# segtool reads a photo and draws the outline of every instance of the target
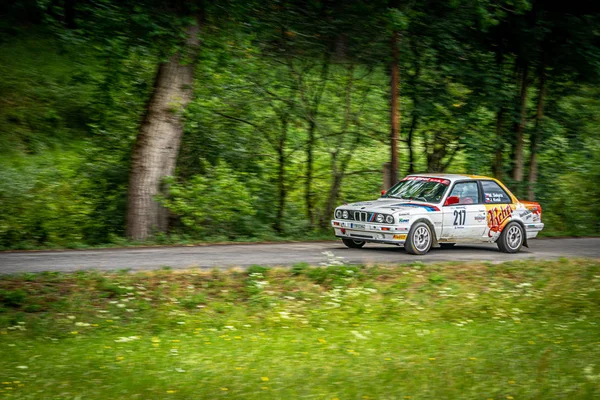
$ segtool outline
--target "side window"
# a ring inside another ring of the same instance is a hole
[[[455,196],[459,198],[458,206],[459,205],[474,204],[479,203],[479,192],[477,182],[474,181],[470,182],[465,182],[457,183],[452,190],[449,196]]]
[[[487,204],[504,204],[513,203],[510,197],[495,181],[481,181],[481,183],[484,195],[484,202]]]

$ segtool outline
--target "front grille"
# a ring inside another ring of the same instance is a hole
[[[358,211],[354,212],[354,220],[362,222],[368,222],[368,213],[366,212],[361,212]]]
[[[334,216],[334,218],[339,219],[344,219],[352,221],[362,222],[369,223],[376,223],[375,218],[378,214],[373,212],[357,211],[348,210],[348,218],[343,218],[341,215],[339,218]]]
[[[375,218],[375,213],[370,212],[358,211],[349,211],[347,220],[351,220],[361,222],[373,222]],[[342,219],[344,218],[339,218]]]

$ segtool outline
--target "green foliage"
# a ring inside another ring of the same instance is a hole
[[[252,265],[246,269],[246,273],[250,276],[253,274],[260,274],[264,276],[266,275],[269,270],[269,268],[259,265]]]
[[[56,152],[47,152],[44,156],[22,161],[20,166],[13,166],[5,162],[0,169],[0,227],[0,247],[48,245],[63,246],[84,241],[84,232],[89,217],[92,211],[92,205],[85,196],[89,183],[85,178],[76,173],[82,161],[78,153]]]
[[[254,199],[243,178],[247,181],[250,177],[236,174],[232,169],[221,163],[209,169],[206,175],[197,175],[193,177],[186,183],[176,183],[172,179],[169,183],[169,198],[162,199],[162,203],[172,212],[181,217],[182,224],[204,236],[220,236],[231,238],[250,235],[253,229],[252,218],[256,212],[252,206]]]
[[[26,297],[26,292],[20,288],[15,290],[0,290],[0,305],[4,305],[10,307],[18,307],[22,306]]]
[[[310,280],[317,284],[326,286],[327,287],[338,287],[347,286],[356,280],[362,280],[362,274],[360,268],[355,266],[335,265],[331,265],[331,266],[312,268],[302,271]]]
[[[86,138],[87,124],[91,121],[93,114],[91,104],[93,100],[94,84],[94,75],[98,70],[93,61],[92,52],[87,49],[63,43],[54,38],[45,28],[34,27],[31,31],[8,42],[0,43],[0,74],[4,77],[0,82],[0,122],[0,150],[3,154],[23,152],[27,154],[39,154],[49,149],[59,147],[76,139]]]
[[[409,24],[409,20],[407,16],[399,10],[395,8],[390,8],[387,15],[389,22],[388,21],[390,30],[395,31],[401,31],[407,29]]]
[[[424,171],[491,174],[497,150],[503,161],[498,171],[509,186],[525,194],[526,184],[512,181],[516,125],[524,123],[524,161],[529,159],[531,139],[539,134],[538,158],[539,174],[533,189],[544,210],[545,234],[592,235],[600,234],[600,163],[598,81],[600,74],[597,10],[584,5],[576,8],[529,1],[433,1],[415,2],[363,1],[341,2],[203,2],[201,10],[187,9],[188,3],[170,7],[156,1],[118,2],[75,2],[74,27],[67,20],[67,3],[25,0],[0,6],[0,206],[0,248],[83,247],[94,245],[131,245],[124,236],[130,152],[153,87],[158,64],[180,47],[183,31],[197,10],[202,14],[201,51],[196,63],[195,99],[185,111],[185,134],[170,194],[161,200],[173,211],[171,231],[157,234],[153,243],[188,243],[200,240],[255,240],[286,237],[311,237],[327,230],[332,207],[344,202],[377,197],[382,186],[382,166],[389,158],[389,73],[391,31],[399,31],[401,136],[400,153],[401,173]],[[524,122],[520,114],[518,72],[528,70],[528,97]],[[535,121],[542,71],[546,79],[543,119]],[[528,160],[524,162],[525,176],[530,169]]]

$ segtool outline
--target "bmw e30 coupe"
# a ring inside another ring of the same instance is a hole
[[[331,223],[336,235],[348,248],[362,248],[367,242],[382,243],[403,246],[408,253],[419,255],[427,253],[432,246],[451,247],[458,243],[496,243],[501,252],[516,253],[541,231],[545,225],[541,222],[542,207],[536,202],[520,201],[497,179],[482,176],[451,174],[419,174],[405,177],[376,200],[343,205],[337,208]]]

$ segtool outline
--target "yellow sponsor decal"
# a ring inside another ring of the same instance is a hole
[[[490,229],[489,234],[491,238],[494,232],[501,232],[512,216],[512,214],[516,206],[511,204],[504,205],[492,205],[486,204],[487,216],[487,222]]]
[[[394,240],[405,240],[407,236],[406,234],[395,234],[393,237]]]

